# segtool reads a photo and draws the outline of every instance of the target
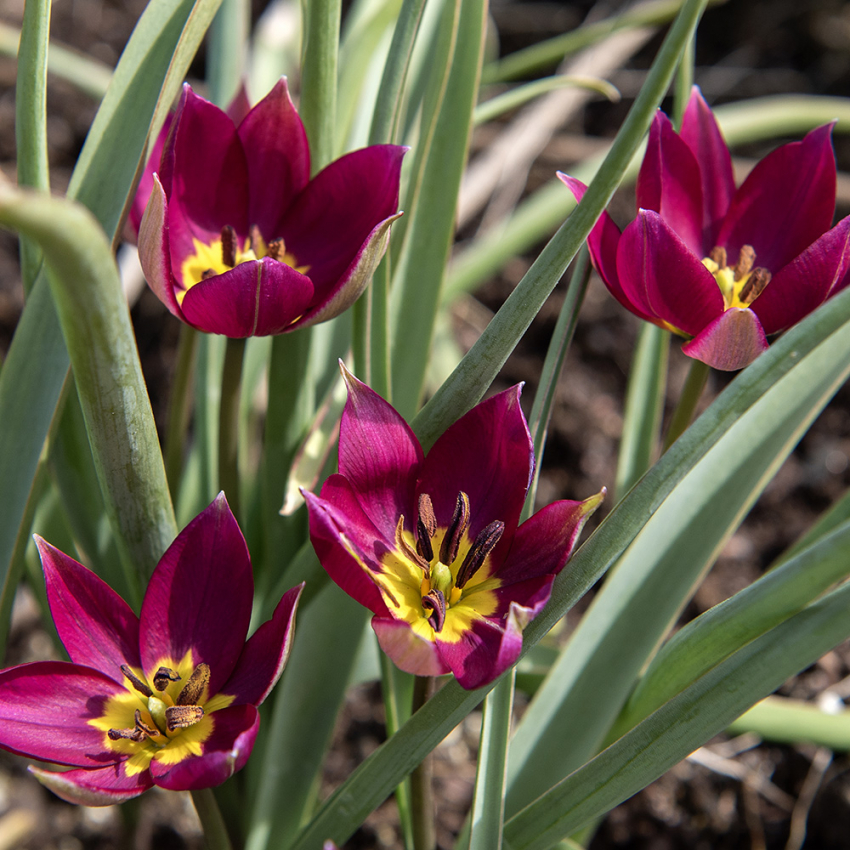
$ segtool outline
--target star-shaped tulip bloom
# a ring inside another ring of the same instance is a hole
[[[140,260],[150,287],[174,315],[200,330],[236,338],[277,334],[330,319],[350,307],[366,287],[387,245],[391,223],[398,217],[399,178],[404,146],[376,145],[344,155],[310,179],[310,153],[304,127],[291,101],[284,79],[261,101],[238,121],[244,107],[240,101],[226,113],[195,94],[187,84],[163,147],[158,173],[151,176],[150,196],[138,234]]]
[[[44,784],[65,800],[91,806],[121,803],[156,785],[170,790],[193,790],[217,785],[245,766],[259,729],[258,707],[281,675],[292,641],[295,610],[301,586],[284,594],[273,615],[246,641],[253,601],[253,581],[247,545],[222,494],[179,534],[155,568],[138,617],[107,584],[79,563],[37,537],[51,613],[59,635],[71,661],[26,663],[0,672],[0,746],[15,753],[73,768],[63,773],[30,768]]]
[[[687,355],[723,371],[745,367],[768,347],[767,337],[789,328],[847,285],[850,268],[850,216],[832,227],[836,195],[836,166],[831,141],[832,124],[819,127],[800,140],[780,147],[760,161],[737,191],[734,184],[731,157],[714,116],[698,90],[694,89],[683,117],[681,132],[677,134],[667,116],[659,112],[653,121],[637,185],[638,216],[621,232],[607,213],[603,213],[588,239],[593,264],[612,294],[631,312],[690,340],[682,348]],[[587,187],[571,177],[559,175],[579,200]]]
[[[522,645],[522,629],[547,603],[555,576],[566,564],[586,519],[601,502],[601,493],[583,502],[559,500],[518,526],[534,463],[532,443],[519,402],[520,386],[513,387],[476,406],[446,431],[425,457],[411,429],[390,405],[362,383],[345,372],[349,395],[340,426],[339,473],[328,478],[319,497],[307,492],[311,538],[320,562],[338,586],[374,613],[372,624],[382,649],[402,670],[426,677],[452,672],[461,686],[470,690],[489,683],[518,660]]]

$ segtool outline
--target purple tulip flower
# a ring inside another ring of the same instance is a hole
[[[173,790],[192,790],[219,785],[244,766],[252,750],[259,726],[258,708],[278,680],[290,651],[296,607],[303,584],[285,593],[272,617],[246,641],[253,600],[253,581],[247,545],[222,494],[178,535],[155,569],[143,601],[140,618],[101,578],[38,537],[51,614],[71,662],[36,662],[0,671],[0,746],[15,753],[71,767],[66,773],[30,768],[42,783],[69,802],[93,806],[121,803],[156,785]]]
[[[402,670],[426,677],[452,672],[462,687],[472,689],[488,684],[518,660],[522,645],[522,630],[549,601],[553,580],[569,558],[585,520],[602,501],[602,493],[581,502],[563,500],[550,505],[518,526],[534,463],[532,442],[519,402],[519,385],[477,405],[444,433],[425,457],[417,439],[397,412],[367,386],[344,371],[349,395],[340,426],[339,473],[328,478],[319,497],[307,492],[311,538],[320,562],[337,585],[374,613],[372,624],[381,647]]]
[[[236,338],[277,334],[332,318],[351,306],[367,285],[386,248],[390,226],[397,217],[400,169],[406,147],[377,144],[342,156],[310,180],[310,155],[305,129],[291,101],[285,80],[281,80],[263,100],[236,122],[243,107],[238,104],[228,114],[193,93],[187,84],[162,152],[159,170],[139,191],[151,193],[138,233],[141,265],[153,291],[175,316],[200,330]]]
[[[832,227],[836,195],[836,167],[829,124],[811,131],[802,141],[783,145],[760,161],[737,191],[734,184],[731,157],[714,116],[697,89],[693,90],[678,134],[667,117],[659,112],[653,121],[637,185],[638,216],[621,232],[604,211],[588,238],[592,262],[611,293],[631,312],[690,340],[682,347],[685,354],[723,371],[745,367],[768,347],[767,337],[789,328],[847,285],[850,268],[850,216]],[[579,201],[587,188],[574,178],[558,174]]]

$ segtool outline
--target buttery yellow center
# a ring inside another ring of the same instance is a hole
[[[771,273],[762,267],[753,267],[756,255],[752,246],[745,245],[741,248],[737,263],[731,267],[727,265],[727,251],[721,247],[716,247],[711,251],[710,256],[703,259],[702,263],[714,276],[724,298],[724,309],[748,307],[758,296],[770,282]]]

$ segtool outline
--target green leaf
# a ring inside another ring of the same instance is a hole
[[[275,692],[273,713],[270,719],[263,771],[255,798],[246,845],[247,850],[264,850],[268,848],[285,848],[302,824],[308,806],[314,800],[323,760],[365,630],[368,612],[333,584],[327,584],[308,609],[299,613],[298,635],[282,679]]]
[[[712,670],[624,736],[507,823],[504,846],[510,850],[547,850],[559,839],[569,835],[640,790],[718,732],[759,699],[776,689],[790,676],[807,667],[850,634],[847,612],[850,601],[850,587],[845,586],[753,641]]]
[[[47,115],[46,108],[47,62],[50,16],[50,0],[34,0],[25,4],[18,59],[15,100],[15,125],[17,156],[17,185],[49,191],[49,171],[47,153]],[[20,244],[21,274],[25,294],[30,291],[41,262],[41,253],[37,246],[23,237]]]
[[[743,590],[693,620],[667,641],[652,661],[629,700],[609,740],[631,728],[683,689],[743,646],[798,612],[850,573],[850,521],[765,575]]]
[[[126,303],[109,241],[90,212],[72,201],[0,186],[0,224],[22,231],[39,244],[44,254],[52,293],[70,357],[106,507],[122,553],[129,566],[143,576],[149,575],[177,532],[156,431]]]
[[[454,236],[454,223],[458,191],[468,152],[472,114],[477,96],[487,4],[479,0],[461,3],[458,17],[456,4],[446,5],[438,56],[434,57],[428,95],[423,111],[423,134],[417,145],[411,188],[405,201],[408,220],[402,219],[404,244],[394,276],[390,306],[391,328],[392,398],[394,406],[405,417],[411,417],[419,406],[432,340],[446,262]],[[451,58],[442,62],[443,54]]]

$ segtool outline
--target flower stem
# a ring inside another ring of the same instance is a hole
[[[411,797],[411,811],[413,827],[413,850],[435,850],[436,842],[434,815],[433,782],[433,754],[429,753],[410,775]],[[435,678],[417,676],[414,683],[413,700],[413,713],[423,706],[434,692]]]
[[[708,378],[710,367],[701,361],[693,360],[676,408],[674,412],[664,444],[663,451],[667,450],[689,426],[698,402]]]
[[[191,791],[192,800],[200,820],[208,850],[232,850],[232,844],[226,829],[225,824],[211,788],[205,788]]]
[[[219,479],[221,488],[225,493],[232,511],[237,520],[241,519],[239,496],[238,452],[238,433],[239,403],[242,369],[246,340],[229,338],[227,342],[222,379],[219,427]]]
[[[188,425],[192,394],[191,390],[197,347],[198,331],[186,324],[181,324],[176,363],[171,395],[165,441],[165,468],[172,500],[176,502],[181,476],[186,433]]]

